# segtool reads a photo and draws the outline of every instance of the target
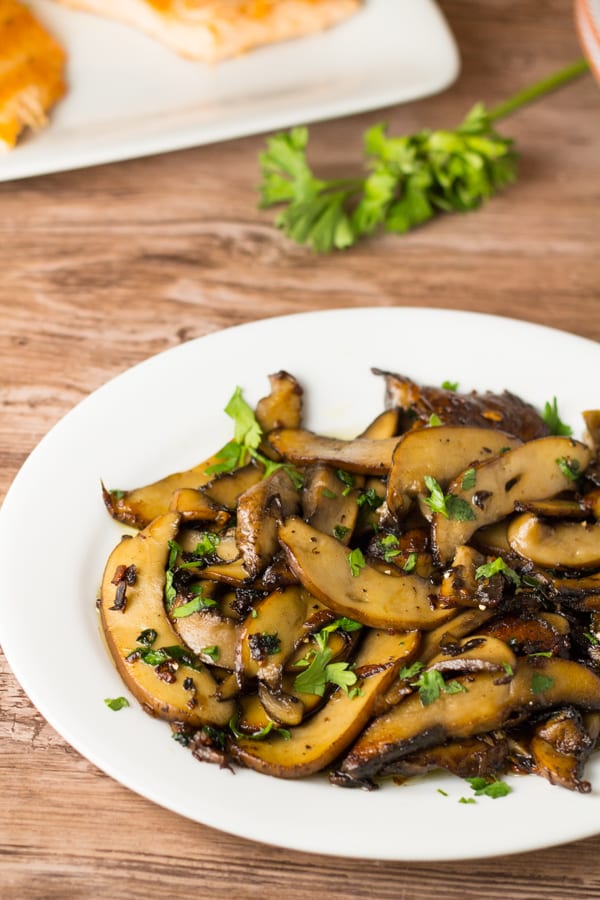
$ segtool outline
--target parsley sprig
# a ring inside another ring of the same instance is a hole
[[[385,124],[377,124],[367,130],[364,136],[365,173],[363,177],[324,180],[315,176],[307,160],[308,128],[300,127],[270,137],[260,159],[262,178],[260,193],[262,207],[284,206],[275,223],[288,237],[300,244],[307,244],[320,253],[344,249],[379,230],[402,234],[444,212],[464,212],[473,210],[516,178],[516,156],[511,139],[502,136],[493,128],[496,121],[587,71],[587,61],[581,60],[519,93],[491,111],[478,102],[455,130],[425,130],[403,137],[388,137]]]
[[[294,689],[299,692],[323,696],[328,683],[338,686],[348,694],[357,681],[357,677],[347,662],[332,663],[333,651],[327,646],[330,633],[340,628],[346,631],[358,630],[362,625],[344,617],[334,621],[314,635],[318,647],[318,651],[312,651],[303,659],[298,661],[297,665],[305,668],[294,680]],[[356,688],[350,696],[357,696]]]

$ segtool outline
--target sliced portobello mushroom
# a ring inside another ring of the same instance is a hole
[[[276,428],[300,428],[303,411],[303,389],[294,376],[282,370],[269,376],[270,394],[260,400],[256,406],[256,417],[264,433],[267,434]]]
[[[340,689],[335,691],[327,703],[306,722],[292,729],[290,739],[269,735],[262,741],[240,739],[230,744],[230,752],[234,758],[248,767],[276,777],[295,778],[311,775],[327,767],[357,736],[370,718],[377,695],[386,689],[394,678],[400,665],[413,659],[418,650],[419,636],[416,631],[408,635],[392,634],[375,630],[367,635],[356,657],[355,668],[357,675],[362,671],[357,683],[359,693],[352,696]]]
[[[326,463],[346,471],[360,474],[386,476],[391,467],[393,452],[400,438],[395,437],[382,439],[362,438],[347,440],[321,436],[303,429],[277,429],[269,434],[269,442],[282,458],[296,465],[305,466],[320,462]]]
[[[243,493],[239,498],[237,512],[236,538],[246,571],[251,578],[258,576],[268,565],[278,548],[277,531],[279,520],[296,513],[299,508],[299,494],[290,477],[283,468],[279,468],[266,478]]]
[[[201,490],[189,488],[182,488],[173,492],[168,509],[179,514],[183,522],[192,522],[205,521],[213,523],[217,529],[224,527],[229,519],[229,514],[225,511],[216,507]]]
[[[594,569],[600,566],[600,521],[592,523],[581,521],[553,521],[542,518],[528,511],[518,516],[510,522],[507,532],[508,542],[513,552],[539,566],[555,569]]]
[[[382,767],[378,777],[396,776],[411,777],[442,769],[461,778],[483,777],[490,778],[505,770],[508,753],[508,741],[501,731],[483,735],[449,742],[419,751]]]
[[[446,515],[435,511],[432,522],[432,540],[437,557],[441,563],[447,562],[460,544],[467,544],[476,530],[504,518],[513,511],[515,503],[548,498],[573,489],[572,472],[584,473],[591,457],[591,451],[587,446],[570,438],[551,436],[529,442],[487,462],[474,464],[475,478],[469,480],[470,487],[464,487],[464,474],[459,476],[450,484],[448,493],[454,498],[454,505]]]
[[[341,767],[341,772],[354,779],[376,777],[382,768],[412,753],[449,740],[459,740],[517,724],[536,711],[563,705],[573,705],[580,709],[600,710],[600,677],[583,665],[556,657],[551,659],[519,660],[514,677],[509,680],[499,679],[497,673],[485,673],[461,677],[455,680],[464,687],[464,692],[448,693],[442,692],[434,702],[424,707],[418,694],[413,694],[391,710],[373,721],[365,730],[346,757]]]
[[[287,555],[288,563],[306,589],[337,614],[376,628],[387,628],[404,631],[416,628],[428,630],[453,617],[454,611],[434,609],[432,605],[437,595],[437,588],[430,581],[415,575],[398,573],[386,575],[367,565],[352,567],[352,555],[339,541],[318,531],[297,517],[291,517],[279,527],[279,539]]]
[[[399,410],[396,408],[385,410],[377,416],[370,423],[358,437],[379,440],[393,438],[399,434]]]
[[[407,433],[398,444],[394,452],[387,490],[387,503],[392,514],[401,513],[405,506],[404,494],[412,496],[426,493],[425,476],[432,476],[444,489],[454,477],[466,471],[472,462],[488,460],[497,456],[502,452],[517,447],[522,443],[519,439],[499,430],[462,426],[440,426],[424,428]]]
[[[131,490],[109,490],[102,484],[103,500],[108,511],[113,518],[133,528],[142,529],[155,519],[168,511],[173,492],[183,488],[197,488],[209,482],[213,476],[206,471],[221,461],[217,453],[189,470],[172,474],[148,485]]]
[[[358,518],[359,508],[357,503],[358,493],[353,489],[346,491],[344,486],[335,473],[333,468],[323,463],[318,463],[307,468],[302,494],[302,508],[303,518],[316,529],[334,536],[345,545],[350,541]]]
[[[202,609],[182,617],[178,615],[178,609],[182,609],[182,604],[175,603],[171,610],[170,615],[171,622],[181,641],[192,650],[195,655],[205,663],[209,665],[214,664],[233,671],[235,664],[235,650],[238,639],[239,627],[233,619],[222,615],[213,608]]]
[[[398,407],[403,410],[409,411],[414,423],[415,416],[418,422],[428,424],[432,414],[438,416],[444,425],[452,426],[456,425],[489,428],[498,428],[523,440],[528,441],[549,434],[549,428],[534,408],[519,397],[507,391],[500,394],[471,392],[467,394],[438,387],[420,386],[405,376],[373,368],[373,373],[385,377],[386,391],[386,407],[391,408]]]
[[[236,508],[240,495],[263,479],[265,471],[261,463],[254,460],[248,464],[231,472],[222,473],[200,489],[200,493],[204,495],[210,503],[219,508],[233,511]]]
[[[554,712],[547,720],[536,727],[530,743],[530,748],[537,773],[545,778],[553,784],[557,784],[570,790],[586,793],[591,792],[591,783],[583,779],[583,768],[593,749],[594,741],[586,729],[581,712],[571,707]]]
[[[243,685],[256,678],[275,689],[280,688],[284,665],[306,632],[304,628],[312,598],[299,586],[291,586],[281,590],[275,591],[255,604],[252,614],[247,617],[240,631],[235,653],[236,667],[239,682]]]
[[[123,539],[111,553],[103,576],[100,603],[101,620],[108,647],[119,672],[125,683],[147,712],[158,717],[186,722],[192,725],[210,724],[225,726],[234,712],[234,704],[217,701],[217,683],[205,665],[199,671],[191,667],[181,658],[185,651],[166,614],[164,603],[165,572],[169,551],[169,542],[175,539],[179,526],[179,515],[168,513],[158,518],[133,538]],[[151,644],[152,656],[144,652],[147,648],[138,640],[143,633],[154,636]],[[152,663],[145,662],[144,657],[152,659]]]

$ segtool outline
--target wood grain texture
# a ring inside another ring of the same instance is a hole
[[[152,354],[210,331],[256,318],[314,309],[369,305],[409,305],[485,311],[554,326],[600,341],[600,91],[589,76],[502,124],[501,130],[515,137],[521,156],[519,181],[475,214],[443,218],[403,238],[381,236],[348,253],[320,258],[288,242],[271,226],[272,214],[256,209],[257,156],[264,139],[257,137],[151,158],[0,185],[0,498],[34,445],[72,406],[111,377]],[[222,834],[162,810],[118,785],[71,749],[31,705],[4,662],[0,671],[0,896],[10,898],[144,898],[158,893],[175,898],[198,894],[215,897],[368,898],[555,898],[600,897],[599,837],[555,849],[488,862],[430,865],[355,862],[278,850]],[[522,86],[580,56],[568,3],[557,0],[444,0],[442,5],[455,32],[464,64],[460,78],[448,92],[420,102],[312,127],[311,156],[324,175],[355,168],[364,127],[385,118],[395,133],[456,124],[477,98],[494,104]]]

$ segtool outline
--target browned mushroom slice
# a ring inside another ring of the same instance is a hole
[[[217,455],[213,455],[196,466],[188,470],[173,474],[143,487],[128,491],[107,489],[102,484],[103,498],[107,509],[113,517],[124,524],[140,529],[145,527],[153,520],[168,511],[173,492],[183,488],[197,488],[209,482],[213,476],[207,473],[208,469],[220,461]]]
[[[320,462],[308,468],[302,492],[302,507],[303,517],[316,529],[336,537],[346,545],[350,540],[358,517],[357,491],[353,490],[347,491],[331,467]]]
[[[201,488],[201,493],[215,506],[229,510],[234,510],[241,494],[262,480],[264,476],[264,467],[255,460],[247,465],[230,472],[223,473]]]
[[[542,567],[557,569],[588,569],[600,566],[600,522],[590,523],[586,522],[566,521],[555,522],[541,519],[532,513],[523,513],[509,524],[507,534],[511,549],[520,556]]]
[[[531,740],[530,747],[537,772],[553,784],[557,784],[568,789],[586,793],[591,791],[591,782],[582,780],[584,766],[593,748],[594,742],[586,729],[581,715],[576,709],[568,708],[554,713],[544,722],[537,726]]]
[[[238,627],[233,619],[221,615],[214,608],[202,609],[185,616],[178,616],[177,611],[182,605],[175,603],[170,614],[172,625],[182,641],[204,662],[210,664],[216,664],[227,669],[233,669],[235,664],[235,649],[238,637]]]
[[[410,777],[424,774],[431,771],[442,769],[462,778],[481,777],[491,777],[503,771],[506,764],[508,752],[508,742],[501,733],[494,733],[456,741],[452,741],[433,747],[422,750],[382,767],[379,777],[393,776]]]
[[[414,752],[450,740],[460,740],[515,724],[536,711],[562,705],[572,705],[582,709],[600,710],[600,678],[589,669],[578,663],[557,658],[544,659],[531,660],[520,659],[514,677],[509,680],[498,678],[497,673],[463,676],[455,680],[465,689],[453,693],[441,692],[438,698],[424,707],[419,694],[413,694],[388,712],[373,721],[362,734],[343,762],[341,772],[354,779],[375,777],[383,767]]]
[[[418,650],[420,636],[415,632],[405,635],[374,631],[367,635],[356,657],[355,670],[359,677],[357,684],[359,692],[351,696],[340,689],[336,690],[324,707],[304,723],[291,730],[290,739],[269,735],[264,741],[240,740],[230,745],[232,756],[249,767],[267,774],[284,778],[296,778],[311,775],[325,768],[355,739],[371,716],[374,703],[379,692],[384,691],[396,675],[399,666],[412,660]],[[364,677],[360,675],[361,670],[365,673]]]
[[[591,457],[590,449],[580,442],[564,437],[545,437],[525,444],[487,462],[475,464],[474,478],[469,479],[469,487],[464,487],[464,476],[460,475],[449,487],[449,493],[453,498],[454,507],[450,508],[446,517],[440,512],[435,512],[432,523],[432,540],[439,559],[442,563],[450,560],[457,546],[468,543],[476,529],[502,519],[513,511],[515,503],[548,498],[573,488],[573,473],[583,473]]]
[[[589,515],[590,509],[584,505],[583,501],[572,498],[554,498],[543,500],[533,500],[526,502],[515,504],[515,512],[529,512],[541,517],[556,519],[561,518],[580,520],[584,519]]]
[[[436,599],[437,589],[431,582],[418,576],[398,573],[386,575],[367,564],[353,567],[351,553],[337,540],[316,530],[298,518],[292,517],[279,527],[279,539],[287,554],[290,566],[307,590],[338,614],[376,628],[389,628],[402,631],[418,628],[428,630],[453,617],[454,610],[433,610],[431,601]]]
[[[506,390],[500,395],[473,392],[465,394],[436,387],[420,386],[405,376],[373,369],[374,373],[385,377],[386,387],[386,406],[410,410],[422,423],[428,423],[432,414],[438,415],[444,425],[463,425],[487,428],[499,428],[526,442],[548,434],[549,428],[532,406]]]
[[[414,495],[426,492],[424,476],[433,476],[443,488],[460,473],[464,472],[475,461],[487,460],[497,456],[503,451],[521,445],[521,440],[503,432],[491,429],[460,426],[440,426],[425,428],[407,433],[396,447],[388,481],[387,502],[391,512],[395,514],[404,508],[403,494]]]
[[[269,717],[274,721],[282,725],[293,726],[300,724],[304,715],[304,705],[300,698],[292,694],[286,693],[280,690],[279,691],[273,690],[261,681],[258,686],[258,695],[263,706]]]
[[[481,672],[502,672],[506,674],[512,674],[517,665],[517,659],[512,649],[503,641],[492,636],[475,634],[458,641],[447,639],[440,652],[432,658],[427,667],[427,671],[435,670],[445,675],[452,673]]]
[[[283,458],[297,465],[309,465],[318,462],[328,463],[349,472],[370,475],[387,475],[391,467],[393,451],[400,439],[396,437],[380,439],[360,438],[345,440],[321,436],[302,429],[278,429],[269,434],[269,442]]]
[[[190,488],[183,488],[177,490],[172,494],[168,510],[179,513],[183,522],[193,521],[208,521],[213,523],[217,529],[224,526],[229,518],[229,514],[223,510],[216,507],[201,491]]]
[[[293,376],[283,370],[269,376],[271,390],[270,394],[259,401],[256,407],[256,417],[264,433],[268,433],[276,428],[299,428],[302,420],[302,403],[303,391],[301,386]]]
[[[279,467],[271,475],[249,489],[241,495],[238,502],[237,515],[236,540],[243,559],[245,569],[251,577],[256,577],[268,564],[278,548],[277,532],[278,520],[297,513],[299,505],[299,495],[287,472]]]
[[[494,636],[510,645],[523,655],[539,653],[550,653],[554,655],[564,655],[568,647],[568,635],[570,628],[568,620],[559,614],[549,613],[542,613],[535,615],[525,613],[521,615],[505,615],[482,626],[481,633]]]
[[[448,607],[464,606],[492,608],[496,607],[502,602],[506,582],[502,575],[498,573],[487,577],[478,577],[478,571],[485,562],[485,558],[472,547],[461,544],[456,550],[451,567],[444,572],[439,596],[441,604]]]
[[[135,537],[122,540],[109,557],[102,583],[100,609],[103,628],[107,643],[121,677],[146,711],[165,719],[182,721],[194,725],[208,723],[225,726],[234,712],[233,703],[218,702],[216,682],[206,666],[202,666],[199,671],[185,660],[185,648],[179,646],[179,638],[168,619],[164,604],[165,569],[169,552],[169,542],[175,538],[179,525],[179,517],[173,513],[168,513],[155,520]],[[149,648],[139,641],[142,634],[153,637]],[[180,649],[181,653],[174,654],[173,648]]]
[[[240,683],[256,678],[266,683],[273,688],[280,687],[284,665],[305,633],[303,626],[306,621],[311,598],[301,587],[292,586],[283,590],[274,592],[256,604],[251,615],[247,617],[240,631],[236,651],[236,669]]]
[[[358,437],[380,440],[383,439],[388,439],[398,435],[399,421],[398,409],[394,408],[385,410],[376,417]]]

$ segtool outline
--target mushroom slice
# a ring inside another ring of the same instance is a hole
[[[594,523],[571,521],[556,522],[542,519],[532,513],[523,513],[509,524],[507,534],[511,549],[520,556],[542,567],[557,569],[588,569],[600,566],[600,521]]]
[[[304,519],[318,530],[337,537],[343,543],[347,544],[350,540],[358,517],[359,507],[357,503],[357,493],[353,490],[347,492],[331,467],[322,463],[318,463],[308,468],[302,492],[302,510]]]
[[[259,401],[256,407],[256,417],[264,433],[268,433],[276,428],[299,428],[302,420],[302,405],[303,390],[295,377],[282,370],[269,376],[271,390],[270,394]]]
[[[124,524],[141,530],[155,519],[168,511],[173,492],[183,488],[197,488],[209,482],[213,476],[206,472],[222,460],[215,454],[189,470],[173,474],[143,487],[128,491],[116,490],[108,490],[103,483],[102,488],[104,502],[111,516]]]
[[[550,653],[554,655],[563,655],[568,647],[569,621],[558,614],[550,613],[542,614],[534,615],[505,615],[482,626],[481,633],[495,637],[507,643],[521,654]]]
[[[399,421],[399,410],[396,408],[385,410],[376,417],[358,437],[379,440],[392,438],[398,435]]]
[[[266,478],[243,493],[239,498],[237,512],[236,540],[243,559],[244,566],[250,577],[255,578],[268,564],[278,548],[277,534],[278,518],[284,518],[297,512],[299,505],[299,495],[285,469],[279,468]]]
[[[394,776],[411,777],[432,771],[442,769],[462,778],[481,777],[490,777],[504,770],[508,754],[508,740],[500,733],[493,733],[449,742],[422,750],[381,768],[380,777]]]
[[[341,689],[336,690],[326,704],[306,722],[292,729],[290,739],[269,735],[265,740],[257,741],[239,739],[230,746],[231,756],[251,768],[280,778],[296,778],[314,774],[329,765],[357,736],[370,718],[377,695],[386,689],[395,677],[400,665],[411,661],[419,649],[419,633],[403,634],[392,634],[375,630],[367,635],[356,657],[355,670],[359,678],[357,685],[360,692],[352,697]],[[365,674],[360,677],[361,669]]]
[[[279,527],[279,539],[286,552],[290,566],[306,589],[337,614],[376,628],[387,628],[402,631],[418,628],[428,630],[453,617],[454,610],[433,610],[431,601],[436,599],[437,588],[428,580],[409,574],[383,574],[366,563],[363,568],[351,569],[351,553],[337,540],[316,530],[299,518],[292,517]]]
[[[271,690],[267,685],[261,682],[258,687],[258,695],[263,706],[269,717],[279,724],[289,726],[296,726],[302,721],[304,714],[304,705],[298,696],[280,691]]]
[[[345,440],[317,435],[304,429],[278,429],[269,434],[268,439],[273,448],[285,459],[297,465],[308,465],[318,462],[324,462],[354,473],[385,476],[391,468],[393,452],[400,438],[396,437],[380,439],[364,438],[357,438],[353,440]]]
[[[208,723],[220,726],[226,725],[234,711],[233,703],[219,702],[216,697],[217,685],[207,667],[189,667],[184,658],[186,649],[179,645],[179,637],[170,624],[164,605],[165,569],[169,552],[169,542],[175,539],[179,525],[179,515],[168,513],[154,521],[135,537],[122,540],[110,555],[102,581],[100,608],[102,624],[107,643],[118,670],[125,683],[147,712],[165,719],[183,721],[193,726]],[[138,640],[143,632],[155,635],[151,645],[152,655]],[[152,663],[144,662],[144,656],[152,659]],[[174,655],[173,649],[182,651]]]
[[[455,680],[465,689],[455,693],[441,692],[437,699],[424,707],[418,694],[411,695],[398,705],[373,721],[362,734],[343,762],[341,772],[353,779],[371,778],[379,774],[382,768],[412,753],[449,740],[460,740],[515,724],[536,711],[569,704],[582,709],[600,710],[600,677],[581,664],[567,660],[554,658],[531,660],[520,659],[514,677],[508,680],[491,673],[463,676]]]
[[[218,508],[199,490],[188,488],[183,488],[176,491],[172,494],[168,510],[179,513],[183,522],[194,521],[209,521],[215,523],[216,528],[221,528],[225,526],[229,518],[229,514],[223,510]]]
[[[257,678],[273,688],[278,688],[281,684],[283,666],[304,634],[303,625],[307,618],[310,600],[309,596],[300,586],[291,586],[286,589],[275,591],[254,606],[255,615],[248,616],[240,631],[236,649],[236,669],[240,683],[244,683],[251,679]]]
[[[184,644],[188,647],[204,662],[208,664],[216,664],[227,669],[233,669],[235,664],[235,649],[238,637],[239,628],[233,619],[223,616],[211,608],[199,610],[183,617],[177,617],[178,606],[174,605],[171,611],[171,621],[175,630]]]
[[[519,439],[498,430],[462,426],[439,426],[424,428],[407,433],[401,440],[394,451],[392,465],[388,481],[387,500],[390,511],[395,514],[404,508],[403,494],[414,495],[426,492],[424,476],[432,476],[443,488],[459,474],[464,472],[475,461],[485,461],[497,456],[503,451],[517,447],[522,443]]]
[[[255,460],[247,465],[230,472],[223,473],[200,489],[200,493],[204,495],[215,506],[229,510],[234,510],[237,505],[240,495],[264,478],[264,467]]]
[[[474,391],[466,394],[438,387],[420,386],[404,376],[373,368],[374,374],[384,376],[386,385],[386,408],[398,407],[406,411],[410,410],[414,422],[414,415],[423,423],[428,423],[432,414],[437,415],[446,426],[457,425],[490,428],[499,428],[526,441],[549,434],[549,429],[534,407],[508,391],[498,395],[488,392],[481,394]]]
[[[512,673],[517,665],[517,659],[513,651],[504,641],[485,635],[472,635],[459,641],[447,639],[442,652],[436,655],[430,662],[428,666],[428,671],[435,670],[441,673],[460,673],[484,671]]]
[[[586,729],[581,714],[576,709],[568,708],[552,714],[549,719],[537,726],[530,744],[530,748],[537,772],[553,784],[557,784],[568,789],[586,793],[592,791],[590,782],[582,780],[583,768],[594,746],[594,741]]]
[[[589,507],[585,505],[583,497],[581,501],[574,499],[553,498],[545,500],[535,500],[523,503],[519,503],[515,504],[515,512],[531,512],[537,516],[554,519],[561,518],[580,520],[587,518],[593,503],[590,503]]]
[[[470,487],[464,487],[464,472],[449,485],[449,492],[457,509],[460,503],[460,514],[449,512],[447,517],[440,512],[435,512],[432,523],[432,543],[441,563],[447,562],[460,544],[467,544],[476,530],[504,518],[513,511],[515,503],[548,498],[573,488],[572,472],[583,473],[591,458],[591,451],[587,446],[570,438],[560,437],[545,437],[525,444],[487,462],[474,464],[474,477],[469,480]]]

